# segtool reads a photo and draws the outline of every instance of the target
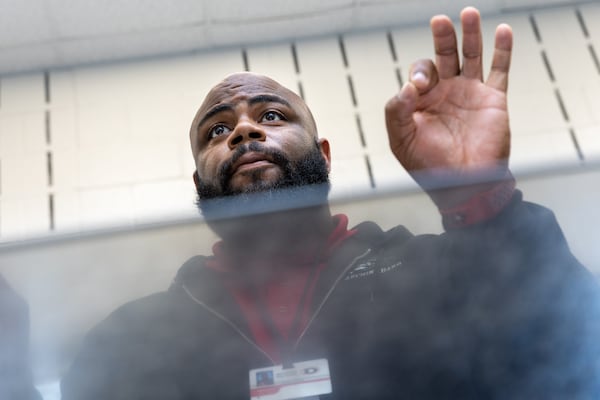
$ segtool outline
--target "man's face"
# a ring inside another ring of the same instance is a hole
[[[329,145],[325,139],[318,140],[314,121],[304,102],[295,94],[267,77],[246,73],[231,75],[211,90],[194,118],[190,133],[191,145],[197,168],[197,187],[201,208],[203,200],[234,195],[261,192],[277,189],[312,184],[326,183],[329,167]]]

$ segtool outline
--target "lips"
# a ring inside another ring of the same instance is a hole
[[[234,174],[239,171],[242,171],[246,169],[251,169],[255,167],[259,167],[273,164],[273,162],[267,155],[258,153],[246,153],[239,158],[232,166],[231,173]]]

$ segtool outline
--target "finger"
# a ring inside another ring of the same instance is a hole
[[[418,96],[418,90],[412,83],[407,82],[402,88],[398,94],[388,101],[385,108],[385,114],[386,124],[391,150],[397,157],[407,140],[414,136],[416,130],[416,126],[414,121],[413,114],[416,109],[416,104]]]
[[[463,56],[463,61],[462,74],[467,78],[483,80],[482,63],[482,36],[480,24],[480,15],[477,9],[470,7],[466,7],[461,13],[461,19],[463,34],[462,52]]]
[[[417,61],[411,65],[409,72],[409,80],[415,87],[420,95],[427,93],[439,82],[438,72],[432,60],[427,59],[423,59]]]
[[[508,87],[508,77],[511,60],[513,41],[513,33],[511,27],[506,24],[502,24],[497,27],[495,37],[495,48],[490,72],[486,84],[501,91],[506,92]]]
[[[446,79],[456,75],[460,72],[459,67],[459,63],[456,34],[452,22],[446,15],[432,17],[430,24],[433,37],[434,45],[436,56],[436,62],[438,69],[440,79]]]

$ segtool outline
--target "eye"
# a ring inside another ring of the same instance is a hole
[[[208,140],[214,139],[216,137],[230,132],[231,131],[226,125],[222,124],[216,124],[210,128],[207,134]]]
[[[260,122],[269,122],[280,121],[285,120],[285,117],[280,113],[276,111],[268,111],[263,114],[260,120]]]

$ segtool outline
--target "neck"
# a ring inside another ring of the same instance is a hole
[[[210,226],[223,240],[225,245],[233,257],[239,256],[247,261],[283,258],[301,258],[309,254],[314,254],[325,243],[333,228],[333,223],[329,206],[326,204],[313,207],[247,216],[233,219],[211,222]]]

